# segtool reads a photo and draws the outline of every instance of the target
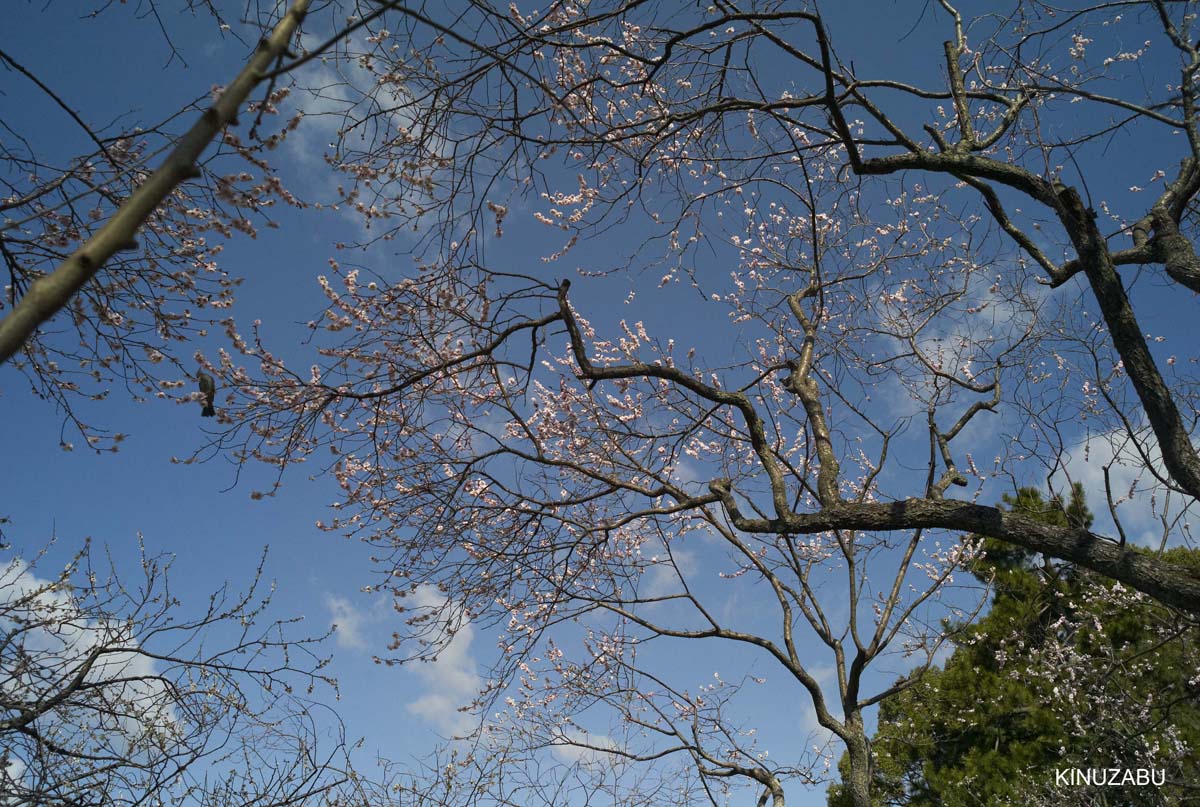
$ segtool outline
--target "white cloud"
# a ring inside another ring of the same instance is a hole
[[[466,624],[457,629],[453,636],[434,661],[418,663],[410,668],[421,680],[425,688],[425,694],[408,704],[407,709],[433,725],[443,734],[459,736],[469,733],[475,726],[475,721],[468,712],[461,711],[478,696],[483,683],[477,672],[477,663],[470,650],[476,632],[472,625]],[[445,597],[429,585],[420,587],[413,596],[413,601],[418,608],[437,609],[445,604]]]
[[[3,775],[10,781],[17,781],[27,768],[26,764],[23,760],[16,758],[10,758],[4,770]]]
[[[678,456],[675,461],[670,473],[675,483],[685,490],[692,493],[701,493],[707,489],[707,484],[713,477],[713,473],[706,473],[699,463],[693,461],[686,456]]]
[[[815,707],[810,704],[805,704],[802,709],[802,727],[807,733],[807,743],[810,749],[816,752],[821,752],[832,742],[837,739],[833,732],[819,724]]]
[[[167,690],[157,661],[142,653],[129,623],[94,619],[86,601],[78,602],[67,588],[35,575],[28,564],[17,557],[0,570],[0,633],[21,625],[19,644],[8,643],[0,657],[0,690],[7,699],[44,702],[58,694],[81,669],[80,664],[97,645],[114,649],[96,660],[84,678],[91,684],[111,683],[93,688],[83,697],[95,705],[95,725],[72,725],[72,731],[84,737],[88,731],[111,731],[111,714],[120,726],[120,739],[135,748],[147,734],[179,727],[174,700]],[[40,719],[44,727],[56,723],[57,711],[53,709]],[[74,721],[90,710],[81,710],[68,719]]]
[[[658,562],[650,567],[646,572],[639,590],[639,595],[648,598],[663,597],[682,592],[681,575],[684,581],[690,580],[697,572],[700,564],[696,553],[680,548],[673,548],[669,558],[660,544]],[[649,547],[643,547],[643,554],[647,553]]]
[[[587,733],[579,730],[571,730],[554,739],[552,747],[553,753],[560,759],[566,762],[580,765],[586,768],[599,768],[604,771],[609,770],[622,759],[603,749],[617,749],[617,743],[608,735]]]
[[[334,636],[336,644],[343,649],[362,650],[368,645],[364,632],[365,624],[369,619],[361,610],[357,609],[351,601],[343,597],[327,595],[324,602],[330,613],[331,624],[335,629]]]
[[[379,137],[389,137],[407,133],[419,138],[422,134],[421,121],[428,114],[429,100],[415,98],[408,87],[381,80],[381,75],[355,56],[327,54],[299,68],[302,87],[291,94],[283,104],[284,119],[302,110],[305,119],[284,143],[289,159],[304,169],[288,181],[299,183],[301,191],[336,197],[337,187],[351,184],[351,179],[328,166],[326,155],[332,155],[336,163],[347,156],[336,148],[345,128],[358,120],[373,131],[386,127]],[[392,181],[391,193],[402,190],[408,201],[428,206],[431,201],[426,193],[411,183],[398,184]],[[440,136],[423,139],[423,146],[431,151],[431,155],[445,159],[451,156],[449,144]],[[346,54],[374,53],[377,47],[358,37],[352,37],[341,44]],[[377,234],[367,227],[367,221],[350,206],[341,206],[342,213],[367,237]],[[307,32],[300,39],[305,51],[315,49],[324,38]],[[352,131],[348,142],[356,146],[361,142]]]
[[[1140,452],[1126,431],[1121,429],[1096,435],[1085,436],[1066,452],[1065,471],[1055,475],[1053,482],[1065,491],[1071,482],[1081,482],[1088,496],[1088,504],[1095,516],[1095,531],[1114,537],[1118,534],[1105,499],[1104,468],[1108,468],[1109,484],[1117,513],[1129,541],[1136,544],[1157,546],[1167,534],[1169,545],[1177,545],[1183,534],[1189,503],[1167,489],[1156,480],[1152,469],[1165,476],[1161,453],[1152,433],[1147,429],[1138,433]]]

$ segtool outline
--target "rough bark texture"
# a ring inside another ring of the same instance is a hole
[[[871,753],[860,713],[856,711],[848,715],[847,726],[852,736],[846,741],[849,760],[849,769],[842,783],[855,807],[872,807],[871,794],[871,772],[872,768]]]
[[[711,488],[721,499],[735,527],[748,532],[802,534],[841,529],[866,530],[890,530],[928,528],[943,528],[989,536],[1080,565],[1128,585],[1165,603],[1200,615],[1200,578],[1178,566],[1164,562],[1151,555],[1124,547],[1109,539],[1086,530],[1050,526],[1022,515],[987,506],[951,500],[911,499],[888,503],[843,504],[813,513],[796,513],[781,519],[750,519],[742,515],[727,485],[715,484]]]

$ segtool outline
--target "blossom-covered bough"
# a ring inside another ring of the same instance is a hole
[[[653,789],[653,799],[710,798],[749,783],[767,801],[782,805],[788,783],[820,780],[825,749],[789,736],[779,757],[763,753],[770,721],[749,721],[758,700],[787,698],[780,677],[809,695],[815,728],[837,736],[848,748],[847,789],[856,803],[869,804],[870,758],[863,713],[901,686],[868,671],[882,656],[913,655],[927,665],[945,637],[937,613],[962,621],[981,602],[952,593],[952,573],[974,550],[961,534],[989,535],[1091,569],[1185,611],[1200,612],[1200,578],[1128,544],[1119,507],[1128,496],[1157,495],[1165,542],[1187,541],[1185,506],[1195,497],[1193,358],[1156,355],[1132,306],[1139,287],[1120,267],[1156,263],[1188,289],[1196,148],[1189,18],[1171,3],[1066,11],[1040,22],[1032,4],[967,24],[948,3],[930,25],[952,32],[935,53],[942,87],[861,76],[814,8],[719,3],[680,18],[639,2],[531,9],[465,4],[452,26],[429,9],[397,5],[347,57],[366,72],[366,92],[336,140],[336,165],[353,179],[374,238],[406,238],[417,261],[416,275],[333,261],[321,362],[296,374],[255,343],[256,374],[229,361],[224,372],[244,396],[224,446],[279,465],[325,458],[344,492],[326,526],[375,541],[399,602],[430,585],[441,594],[436,614],[420,606],[394,648],[402,658],[433,655],[464,622],[502,627],[502,658],[477,706],[488,714],[479,753],[496,764],[569,765],[594,790],[612,765],[679,765],[687,795]],[[1157,143],[1159,127],[1183,132],[1156,200],[1129,215],[1087,171],[1098,137],[1126,129]],[[1046,524],[990,503],[1027,477],[1103,479],[1114,535]],[[1155,37],[1182,58],[1168,95],[1148,104],[1122,96],[1139,55],[1094,56],[1126,26]],[[775,672],[756,696],[757,665],[701,686],[652,648],[694,640],[740,647]],[[629,285],[628,317],[602,302],[614,277]],[[827,681],[809,655],[812,637],[829,652]]]
[[[295,116],[276,132],[258,131],[265,112],[276,113],[287,91],[268,79],[268,70],[282,59],[308,8],[308,0],[298,0],[280,14],[230,85],[194,102],[155,125],[93,129],[63,97],[20,62],[0,48],[0,64],[46,96],[66,123],[52,133],[24,130],[15,121],[6,128],[11,138],[0,153],[4,197],[0,199],[0,252],[5,280],[0,309],[0,360],[25,374],[34,393],[55,403],[68,422],[90,448],[116,450],[123,437],[90,423],[79,402],[107,398],[114,383],[122,383],[136,399],[162,398],[186,383],[170,377],[192,362],[175,356],[177,347],[217,327],[232,328],[228,313],[240,280],[219,266],[220,240],[238,232],[253,236],[269,220],[262,214],[276,203],[305,206],[284,187],[264,156],[298,126]],[[268,85],[266,96],[249,108],[255,114],[249,143],[227,130],[256,86]],[[61,150],[78,138],[90,151],[65,161]],[[200,113],[186,133],[172,133],[174,119]],[[223,32],[230,28],[215,5],[205,4]],[[220,174],[230,153],[242,163],[235,172]],[[203,155],[220,135],[221,155]],[[173,60],[180,54],[167,35]],[[159,17],[157,5],[150,2],[148,11]],[[64,437],[64,450],[74,445]]]
[[[1197,358],[1174,320],[1196,291],[1195,196],[1200,187],[1194,77],[1200,62],[1188,4],[1148,1],[1056,8],[1032,1],[966,18],[946,1],[920,19],[898,54],[881,57],[874,22],[791,2],[718,3],[681,10],[635,0],[524,5],[365,3],[348,10],[351,27],[295,62],[296,97],[319,58],[339,66],[345,107],[326,160],[348,178],[347,202],[364,217],[363,254],[341,249],[320,281],[329,308],[313,326],[316,360],[300,372],[271,352],[269,324],[211,365],[229,395],[212,449],[279,467],[317,463],[343,490],[326,527],[373,541],[399,607],[420,601],[393,649],[401,659],[434,657],[466,622],[500,629],[500,659],[476,706],[485,714],[476,754],[456,764],[477,799],[564,801],[550,781],[656,802],[720,801],[722,790],[750,786],[762,803],[783,804],[788,784],[822,779],[827,731],[848,748],[847,790],[854,804],[870,804],[871,758],[864,714],[898,689],[894,672],[931,663],[950,625],[967,621],[983,599],[952,584],[977,547],[964,533],[993,537],[1100,573],[1195,618],[1200,611],[1200,577],[1133,544],[1152,540],[1134,505],[1152,499],[1160,545],[1189,543],[1188,509],[1200,491],[1195,445]],[[1112,529],[1049,524],[992,503],[1033,479],[1061,487],[1083,479]],[[696,645],[746,650],[704,685],[683,661]],[[783,740],[764,703],[795,705],[794,689],[806,693],[812,709],[794,706]],[[1118,136],[1136,144],[1119,172],[1104,148]],[[411,272],[378,252],[397,243],[416,260]],[[1155,185],[1124,191],[1112,177],[1136,173]],[[326,71],[311,83],[328,99]]]

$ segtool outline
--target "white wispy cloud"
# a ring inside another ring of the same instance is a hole
[[[621,762],[621,758],[604,749],[617,749],[617,744],[609,735],[589,733],[578,730],[565,731],[552,745],[553,753],[561,760],[588,768],[597,768],[607,771]]]
[[[1147,428],[1138,432],[1140,451],[1126,430],[1119,429],[1108,432],[1084,436],[1068,449],[1064,470],[1055,475],[1053,483],[1065,489],[1069,482],[1081,482],[1088,495],[1088,504],[1095,516],[1097,531],[1115,537],[1116,530],[1105,496],[1105,468],[1108,467],[1108,482],[1115,504],[1115,510],[1129,541],[1136,544],[1157,546],[1166,536],[1168,545],[1178,545],[1184,534],[1190,504],[1158,482],[1153,471],[1164,477],[1166,473],[1158,443]]]
[[[96,703],[107,703],[118,718],[124,740],[133,747],[141,736],[153,730],[169,730],[179,722],[174,702],[161,677],[160,663],[142,652],[126,621],[94,619],[73,596],[70,590],[37,576],[26,562],[16,557],[0,568],[0,634],[19,628],[19,644],[10,645],[11,655],[0,656],[0,695],[13,702],[32,701],[45,702],[62,691],[81,668],[80,663],[98,646],[111,648],[87,670],[85,680],[92,685]],[[53,710],[40,719],[45,723],[57,719]],[[92,730],[102,730],[99,724]]]
[[[344,649],[359,650],[367,648],[366,625],[374,616],[365,613],[346,598],[332,595],[326,595],[325,604],[330,613],[331,626],[335,629],[334,638],[337,646]]]
[[[458,736],[466,734],[474,728],[475,722],[471,715],[461,710],[473,701],[480,690],[483,682],[477,672],[478,664],[471,652],[471,645],[475,637],[475,627],[467,624],[458,628],[450,640],[433,661],[416,664],[411,669],[422,682],[425,692],[406,706],[408,710],[434,726],[442,734]],[[431,586],[422,586],[411,598],[417,607],[435,609],[445,604],[445,598]]]

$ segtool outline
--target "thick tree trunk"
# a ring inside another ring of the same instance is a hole
[[[870,748],[860,712],[855,711],[847,715],[846,726],[850,734],[847,744],[849,766],[843,782],[844,787],[854,807],[871,807],[871,772],[872,764]]]

